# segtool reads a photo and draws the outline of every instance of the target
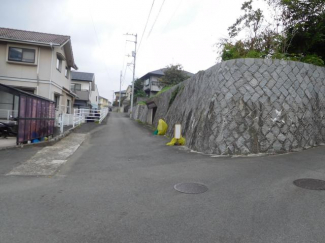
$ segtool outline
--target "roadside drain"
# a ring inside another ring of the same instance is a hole
[[[174,186],[174,189],[180,192],[188,194],[197,194],[206,192],[208,189],[205,185],[198,183],[179,183]]]
[[[310,190],[325,190],[325,181],[323,180],[315,179],[306,178],[302,179],[299,179],[294,181],[293,184],[298,187]]]

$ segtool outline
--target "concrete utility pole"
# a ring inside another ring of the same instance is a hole
[[[130,35],[135,37],[135,41],[133,41],[127,40],[127,41],[135,43],[135,50],[136,51],[132,52],[133,59],[134,57],[133,68],[133,75],[132,88],[131,105],[131,112],[132,114],[133,107],[134,91],[134,87],[135,75],[136,59],[136,55],[137,39],[137,34],[131,34],[128,33],[124,35]]]
[[[119,109],[121,106],[121,89],[122,75],[122,70],[120,73],[120,86],[119,99]]]

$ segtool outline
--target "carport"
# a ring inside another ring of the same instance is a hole
[[[42,140],[46,137],[53,135],[54,128],[55,114],[55,105],[53,101],[34,94],[23,91],[6,85],[0,84],[0,92],[12,95],[12,107],[17,107],[17,113],[16,111],[17,116],[12,117],[17,119],[17,136],[16,141],[17,145],[30,141],[32,142],[36,139]],[[0,99],[0,101],[0,107],[2,104]]]

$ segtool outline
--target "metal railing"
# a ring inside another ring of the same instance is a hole
[[[100,123],[104,120],[108,113],[108,108],[104,108],[100,110],[92,109],[74,109],[73,120],[73,127],[79,125],[88,121],[96,122]]]
[[[104,120],[107,115],[109,111],[108,108],[104,108],[100,110],[100,116],[99,123],[100,123]]]
[[[18,110],[12,110],[0,109],[0,118],[1,120],[5,120],[9,122],[10,120],[10,118],[11,116],[15,118],[18,116]]]

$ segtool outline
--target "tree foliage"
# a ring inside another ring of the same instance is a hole
[[[189,78],[189,77],[184,71],[182,65],[178,64],[174,65],[168,65],[164,71],[164,76],[161,78],[159,80],[160,85],[164,87],[168,86],[172,86],[177,84]]]
[[[144,81],[140,79],[136,79],[134,82],[134,103],[138,97],[146,97],[146,94],[143,89],[143,83]]]
[[[218,43],[220,50],[220,56],[222,60],[246,57],[273,58],[278,58],[288,60],[297,60],[324,66],[325,56],[325,0],[265,0],[272,12],[271,20],[267,20],[264,15],[262,9],[253,9],[253,0],[243,2],[241,10],[245,13],[238,18],[234,24],[228,28],[228,32],[229,38],[223,39]],[[243,31],[247,37],[242,37]]]

